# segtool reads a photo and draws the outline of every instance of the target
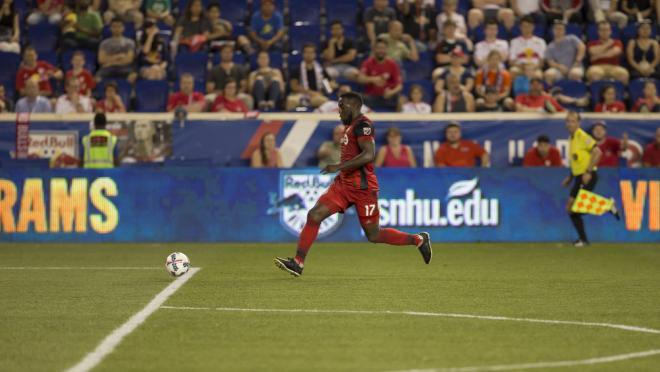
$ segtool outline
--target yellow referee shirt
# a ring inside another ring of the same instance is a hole
[[[570,155],[569,162],[573,176],[579,176],[586,172],[591,161],[591,152],[597,142],[588,134],[579,127],[569,139],[569,153]]]

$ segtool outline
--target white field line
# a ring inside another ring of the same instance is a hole
[[[161,307],[162,304],[182,286],[198,272],[201,268],[192,268],[184,275],[179,277],[172,282],[152,299],[143,309],[136,313],[123,324],[104,338],[98,346],[75,365],[66,370],[66,372],[85,372],[89,371],[95,367],[121,343],[123,339],[136,329],[152,314]]]
[[[115,267],[93,266],[80,267],[58,266],[46,266],[42,267],[0,267],[0,272],[6,270],[164,270],[164,267]]]

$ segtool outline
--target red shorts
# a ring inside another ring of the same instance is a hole
[[[379,219],[378,190],[368,190],[356,189],[346,185],[339,181],[334,181],[325,193],[320,197],[318,202],[328,207],[331,212],[335,213],[340,212],[342,213],[353,205],[355,205],[360,222],[363,226],[378,223]]]

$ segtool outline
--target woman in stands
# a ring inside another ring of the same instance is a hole
[[[196,52],[204,48],[208,39],[208,37],[212,29],[210,24],[204,12],[202,0],[190,0],[187,5],[185,10],[182,16],[179,20],[176,27],[173,39],[178,45],[179,50]]]
[[[614,113],[621,112],[626,112],[625,105],[620,101],[616,100],[616,88],[612,85],[607,85],[601,90],[600,97],[600,102],[596,104],[594,112],[610,112]]]
[[[274,133],[265,133],[260,140],[260,146],[253,153],[251,159],[251,168],[279,168],[283,167],[281,155],[279,150],[276,146],[276,139]]]
[[[211,111],[214,112],[230,112],[239,113],[237,112],[247,113],[248,109],[244,102],[237,96],[237,83],[234,79],[229,79],[225,84],[222,95],[218,95],[213,103]]]
[[[103,113],[123,113],[127,111],[121,97],[118,93],[118,87],[116,83],[112,81],[108,81],[105,85],[104,89],[105,95],[104,99],[98,101],[96,105],[96,112]]]
[[[5,52],[20,53],[20,32],[19,17],[14,8],[13,0],[2,0],[2,5],[0,8],[0,51]]]
[[[284,83],[282,74],[280,70],[269,66],[270,60],[268,53],[265,51],[260,51],[257,57],[257,69],[250,73],[248,80],[249,90],[253,96],[259,110],[273,110],[278,104],[284,91]]]
[[[637,38],[629,41],[627,46],[626,53],[627,59],[630,66],[630,75],[632,79],[639,78],[660,78],[660,46],[657,40],[651,37],[652,33],[652,25],[650,21],[646,20],[638,25],[638,34]]]
[[[658,97],[657,92],[656,86],[654,81],[647,81],[644,85],[643,92],[643,96],[639,98],[632,108],[632,112],[660,112],[660,97]]]
[[[166,78],[167,66],[167,46],[163,39],[159,33],[159,29],[154,20],[147,19],[144,24],[144,30],[140,38],[139,60],[140,70],[140,77],[149,80],[163,80]]]
[[[410,100],[403,105],[402,110],[403,113],[414,113],[427,114],[431,113],[432,109],[430,105],[423,101],[424,96],[424,92],[422,86],[418,84],[413,84],[410,89]]]
[[[402,144],[402,138],[400,130],[395,127],[390,127],[387,132],[387,145],[381,147],[378,152],[375,161],[375,167],[417,167],[416,160],[410,147]]]

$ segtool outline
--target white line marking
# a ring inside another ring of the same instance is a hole
[[[4,270],[165,270],[164,267],[105,267],[101,266],[75,267],[68,267],[60,266],[62,267],[49,266],[51,267],[45,266],[47,267],[0,267],[0,272]]]
[[[282,163],[285,168],[293,166],[293,165],[306,145],[319,124],[319,120],[297,120],[280,146],[280,151],[282,155]]]
[[[160,308],[163,303],[200,270],[200,268],[191,268],[186,274],[176,279],[158,294],[142,309],[136,313],[123,324],[103,339],[103,340],[93,351],[88,354],[74,366],[66,370],[66,372],[88,372],[96,366],[120,344],[122,340],[136,329],[153,313]]]

